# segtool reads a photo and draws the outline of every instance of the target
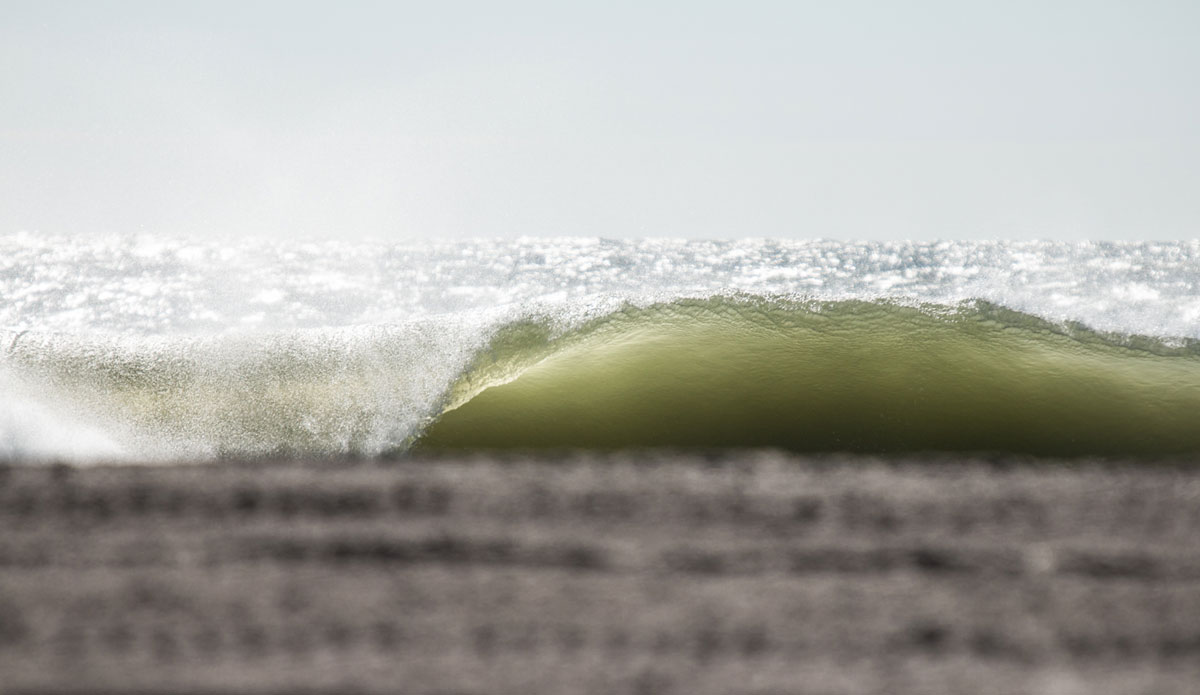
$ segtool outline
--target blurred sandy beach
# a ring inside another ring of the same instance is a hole
[[[392,462],[287,462],[79,468],[10,466],[0,475],[0,691],[7,693],[378,693],[1190,693],[1200,678],[1200,470],[1174,463],[828,456],[816,459],[753,451],[708,454],[632,453],[415,459]]]

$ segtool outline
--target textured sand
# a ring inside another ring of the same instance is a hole
[[[816,460],[753,452],[710,456],[652,454],[422,460],[393,463],[288,463],[122,468],[7,467],[0,477],[0,692],[809,693],[1147,693],[1195,693],[1200,682],[1200,469],[1159,464],[825,458]]]

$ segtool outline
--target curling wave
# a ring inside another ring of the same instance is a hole
[[[1147,337],[1099,333],[1077,324],[1057,324],[979,300],[954,306],[912,306],[886,301],[799,302],[756,295],[676,301],[616,312],[555,341],[537,323],[506,327],[453,388],[446,410],[425,431],[417,445],[423,449],[583,447],[591,448],[771,446],[806,452],[839,450],[871,452],[990,451],[1053,455],[1166,455],[1200,452],[1200,351],[1195,341],[1168,342]]]
[[[96,441],[92,458],[207,459],[224,457],[377,455],[417,450],[666,447],[779,447],[795,451],[946,452],[988,451],[1050,455],[1162,456],[1200,452],[1200,342],[1093,331],[1082,325],[1054,322],[979,300],[944,306],[881,300],[805,300],[776,295],[736,294],[630,304],[586,320],[546,314],[467,326],[446,317],[410,325],[205,339],[104,339],[35,332],[6,335],[4,361],[10,416],[0,420],[0,457],[51,459],[61,450],[78,459],[80,442]],[[22,412],[20,393],[56,415],[54,426]],[[63,429],[91,433],[81,440]]]

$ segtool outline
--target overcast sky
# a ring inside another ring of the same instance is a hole
[[[1182,238],[1200,235],[1200,1],[944,1],[880,0],[804,2],[327,2],[0,2],[0,231],[426,237],[537,235],[892,238]]]

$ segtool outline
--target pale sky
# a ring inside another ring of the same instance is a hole
[[[729,237],[1167,239],[1200,236],[1200,4],[1197,0],[940,2],[866,0],[811,2],[227,2],[0,2],[0,231],[439,238],[540,235]]]

